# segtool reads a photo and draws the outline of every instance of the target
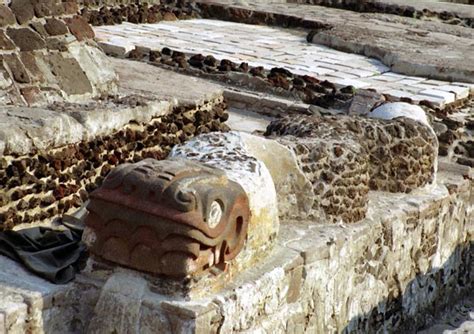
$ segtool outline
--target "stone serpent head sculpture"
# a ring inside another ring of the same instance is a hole
[[[214,266],[221,269],[240,252],[245,243],[250,213],[247,195],[239,184],[229,180],[223,172],[218,169],[184,159],[170,159],[163,161],[147,159],[135,164],[125,164],[117,168],[106,178],[102,187],[91,194],[91,201],[88,207],[89,213],[85,224],[95,232],[96,239],[91,248],[92,253],[102,258],[137,270],[174,277],[183,277],[200,273]]]

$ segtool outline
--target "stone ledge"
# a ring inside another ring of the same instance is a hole
[[[357,13],[319,6],[294,4],[273,4],[263,3],[245,4],[239,1],[227,0],[218,0],[214,1],[198,1],[203,12],[202,17],[211,17],[223,19],[227,15],[231,21],[244,22],[260,17],[267,18],[278,16],[293,17],[293,22],[306,22],[303,28],[312,29],[319,33],[309,36],[310,40],[344,51],[358,53],[377,58],[398,72],[410,75],[420,75],[442,80],[461,81],[474,83],[474,68],[469,65],[474,63],[467,55],[472,54],[469,49],[470,41],[474,37],[472,29],[447,25],[440,22],[431,22],[382,14]],[[442,60],[438,56],[440,46],[444,46]],[[331,24],[331,29],[320,29]],[[311,24],[319,27],[311,28]],[[406,39],[408,32],[410,40]],[[216,17],[217,13],[223,17]],[[401,48],[405,53],[400,53]]]
[[[462,292],[462,288],[453,289],[449,282],[457,281],[473,283],[472,273],[461,271],[473,260],[465,250],[474,240],[472,182],[450,172],[441,171],[436,185],[415,191],[409,195],[370,192],[370,218],[359,223],[348,225],[324,225],[300,221],[283,221],[276,247],[271,254],[249,270],[240,274],[220,292],[192,301],[177,300],[147,291],[144,296],[141,309],[140,330],[145,333],[157,328],[180,329],[187,333],[208,333],[220,329],[229,332],[265,330],[273,332],[290,332],[296,328],[301,332],[352,331],[364,332],[379,329],[383,322],[367,322],[369,318],[380,316],[394,325],[386,330],[397,330],[405,322],[416,328],[424,324],[426,314],[436,312]],[[0,275],[1,289],[8,296],[21,295],[29,306],[28,317],[35,315],[35,323],[42,323],[43,329],[51,333],[67,332],[75,324],[77,330],[85,330],[103,285],[115,269],[90,262],[88,268],[74,283],[62,287],[54,286],[28,273],[11,260],[0,257],[3,271]],[[80,300],[81,308],[74,313],[69,312]],[[416,284],[418,279],[424,281],[423,287]],[[59,318],[55,319],[48,314],[56,314]],[[33,333],[38,332],[38,327],[33,327]],[[18,314],[18,323],[24,319]],[[8,308],[12,313],[16,306]],[[333,318],[333,312],[337,313],[337,318]]]
[[[165,115],[171,111],[172,107],[170,103],[163,101],[155,101],[141,107],[129,107],[112,104],[110,107],[98,106],[91,111],[86,105],[79,105],[67,111],[59,111],[36,108],[16,107],[0,107],[0,151],[0,155],[24,155],[32,152],[55,148],[69,144],[74,144],[84,140],[89,140],[99,135],[103,135],[119,129],[131,121],[146,122],[153,118]]]

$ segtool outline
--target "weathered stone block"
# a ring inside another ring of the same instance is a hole
[[[4,31],[2,29],[0,32],[0,49],[3,50],[10,50],[15,49],[15,46],[11,40],[6,36]]]
[[[34,52],[20,52],[20,57],[23,64],[27,70],[31,77],[33,79],[37,81],[43,81],[44,77],[43,73],[39,67],[36,60],[36,56]]]
[[[51,36],[62,35],[66,34],[68,33],[68,29],[66,25],[63,21],[53,18],[46,20],[45,29]]]
[[[11,55],[5,55],[3,56],[3,60],[10,70],[13,76],[14,80],[20,83],[28,83],[32,82],[23,64],[17,56],[17,55],[13,54]]]
[[[11,9],[13,13],[14,13],[19,24],[23,24],[27,22],[33,18],[34,16],[34,7],[31,0],[12,0],[10,6]]]
[[[68,27],[73,35],[80,41],[84,40],[85,39],[91,39],[95,36],[94,32],[86,20],[85,20],[80,16],[74,16],[73,18],[69,18],[65,20]]]
[[[48,37],[49,35],[45,28],[44,24],[38,21],[34,21],[29,24],[29,25],[32,29],[44,38]]]
[[[434,180],[437,165],[438,143],[437,138],[431,127],[427,123],[425,114],[410,115],[409,111],[393,119],[374,119],[362,117],[338,116],[323,117],[317,116],[308,116],[286,117],[272,122],[267,130],[267,135],[290,135],[302,138],[318,138],[324,140],[335,140],[344,136],[349,138],[363,150],[367,151],[370,181],[369,185],[372,190],[381,190],[393,192],[409,192],[415,189],[428,184]]]
[[[91,84],[93,89],[93,94],[97,96],[104,94],[102,93],[113,94],[117,93],[117,88],[118,76],[113,67],[109,59],[98,47],[94,45],[74,43],[68,43],[67,47],[69,52],[81,66],[81,67]]]
[[[39,104],[40,104],[45,101],[44,97],[39,87],[34,86],[32,87],[24,87],[20,89],[20,92],[28,105],[29,106],[33,106]]]
[[[368,156],[365,150],[350,136],[345,136],[301,138],[290,136],[276,137],[278,141],[293,151],[297,158],[298,164],[311,185],[310,193],[313,197],[313,206],[307,210],[307,216],[316,219],[327,220],[331,222],[342,221],[347,223],[359,221],[365,217],[367,213],[369,185]]]
[[[140,312],[143,297],[147,290],[147,281],[135,273],[124,271],[115,274],[108,280],[101,291],[99,298],[94,311],[95,316],[91,320],[87,327],[87,333],[95,333],[100,334],[106,331],[112,333],[128,333],[141,332],[139,328]]]
[[[91,194],[91,202],[87,208],[91,211],[85,223],[96,232],[96,240],[92,246],[93,253],[107,260],[142,271],[180,278],[196,275],[216,267],[225,270],[229,263],[238,255],[246,240],[250,214],[247,196],[240,185],[227,179],[223,171],[185,160],[171,160],[159,161],[148,159],[134,165],[123,165],[114,170],[106,179],[102,187]]]
[[[73,58],[66,58],[59,54],[51,54],[49,57],[49,62],[52,72],[56,77],[60,87],[69,95],[79,95],[93,92],[92,86],[89,80],[77,60]]]
[[[385,101],[384,96],[376,92],[371,91],[367,90],[358,90],[351,103],[349,110],[349,115],[353,115],[364,116],[368,114],[375,106],[379,105]]]
[[[11,28],[7,28],[7,34],[20,49],[22,51],[31,51],[41,49],[46,46],[45,42],[40,35],[36,33],[32,30],[28,28],[21,28],[17,29]]]
[[[38,1],[38,2],[34,4],[34,7],[35,15],[40,18],[47,16],[50,16],[55,15],[55,9],[56,5],[57,5],[55,0],[48,0],[44,1]]]
[[[253,156],[264,163],[271,175],[273,180],[278,198],[278,206],[280,218],[305,218],[309,216],[313,207],[315,199],[311,182],[299,165],[297,154],[289,148],[275,140],[268,139],[261,137],[244,133],[239,133],[247,151]]]
[[[4,291],[0,291],[0,333],[23,333],[27,331],[27,325],[26,321],[28,316],[27,305],[23,302],[23,298],[18,295],[11,295]]]
[[[79,7],[77,3],[77,1],[66,1],[62,3],[63,8],[66,15],[77,14],[79,11]]]
[[[2,26],[12,25],[16,23],[16,20],[14,15],[10,9],[5,5],[0,5],[0,26],[4,27]]]

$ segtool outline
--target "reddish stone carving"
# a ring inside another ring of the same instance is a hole
[[[135,164],[125,164],[118,167],[106,178],[102,187],[92,193],[86,224],[95,231],[96,240],[92,246],[91,252],[103,258],[138,270],[175,277],[183,277],[201,272],[214,266],[225,270],[226,263],[234,258],[240,251],[245,243],[250,212],[247,195],[239,184],[229,180],[222,171],[197,163],[181,159],[159,160],[147,159]]]

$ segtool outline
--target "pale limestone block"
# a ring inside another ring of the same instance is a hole
[[[213,133],[200,135],[181,145],[174,147],[169,156],[174,157],[185,158],[203,163],[223,170],[229,179],[240,184],[248,196],[251,215],[248,227],[248,239],[245,247],[237,257],[235,263],[237,268],[248,265],[257,257],[261,258],[260,252],[264,252],[272,246],[272,241],[277,235],[279,228],[278,205],[276,190],[271,174],[265,164],[252,155],[247,148],[241,134],[237,132]]]

